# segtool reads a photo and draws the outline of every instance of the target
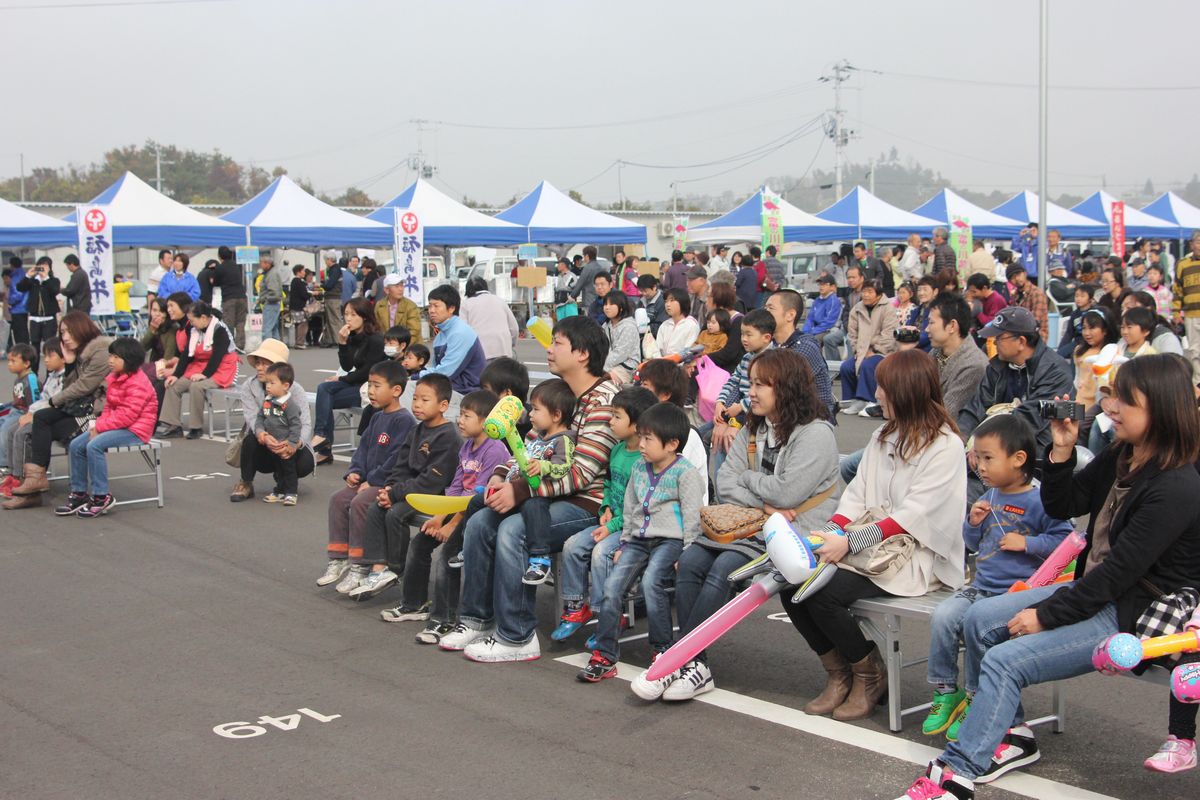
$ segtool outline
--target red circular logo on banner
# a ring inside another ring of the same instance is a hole
[[[400,223],[402,230],[407,234],[413,234],[417,229],[419,223],[416,215],[411,212],[407,212],[401,216]]]
[[[87,213],[84,219],[84,223],[87,230],[93,233],[97,233],[101,232],[105,229],[107,222],[105,214],[96,208]]]

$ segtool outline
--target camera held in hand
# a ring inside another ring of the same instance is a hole
[[[893,336],[896,342],[902,344],[913,344],[918,342],[920,337],[920,330],[914,327],[905,326],[896,328],[893,332]]]
[[[1085,405],[1067,400],[1043,400],[1038,402],[1038,411],[1041,419],[1062,421],[1071,420],[1079,422],[1084,421],[1085,411]]]

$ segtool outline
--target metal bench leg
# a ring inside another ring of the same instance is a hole
[[[888,705],[889,727],[892,732],[899,732],[903,727],[903,710],[901,683],[903,662],[900,639],[900,619],[894,615],[886,615],[885,620],[885,641],[887,651],[884,655],[888,672]]]
[[[153,465],[156,483],[157,505],[158,508],[163,508],[165,503],[164,494],[164,484],[161,463],[161,451],[155,450],[153,453]]]
[[[1054,711],[1055,719],[1053,730],[1056,733],[1065,733],[1065,693],[1063,689],[1063,685],[1061,681],[1057,681],[1053,683],[1052,694],[1052,702]]]

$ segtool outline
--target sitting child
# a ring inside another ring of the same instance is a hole
[[[574,534],[563,546],[560,593],[564,606],[559,624],[551,634],[552,640],[561,641],[569,637],[592,618],[594,609],[599,609],[611,564],[611,558],[619,543],[624,521],[624,499],[631,471],[641,459],[637,423],[643,413],[659,401],[653,393],[644,387],[637,386],[624,389],[614,396],[610,428],[620,441],[610,450],[608,476],[605,481],[599,527]],[[590,574],[591,582],[590,605],[585,598]],[[595,647],[594,637],[588,640],[586,649],[591,650]]]
[[[931,620],[931,640],[927,679],[935,688],[931,709],[922,726],[926,735],[945,733],[949,741],[956,741],[979,681],[979,665],[967,658],[964,685],[958,683],[958,656],[964,618],[975,601],[1007,592],[1014,582],[1027,579],[1071,531],[1071,523],[1050,518],[1043,509],[1039,488],[1032,484],[1037,448],[1033,429],[1022,418],[1006,413],[988,418],[974,431],[974,450],[977,461],[976,473],[989,489],[971,508],[962,531],[968,551],[977,552],[974,579],[936,607]],[[1033,738],[1026,725],[1009,733]]]
[[[569,474],[574,452],[574,434],[569,427],[575,408],[576,398],[569,386],[561,378],[540,383],[531,394],[529,417],[533,427],[525,442],[528,476],[522,474],[514,459],[510,461],[506,481],[511,482],[538,476],[542,480],[559,480]],[[550,500],[534,495],[521,502],[520,511],[524,524],[528,557],[528,565],[521,581],[527,585],[539,585],[545,582],[550,574],[552,545],[548,538],[551,529]]]
[[[8,430],[9,438],[4,444],[6,456],[9,463],[9,473],[0,484],[0,496],[11,498],[13,489],[23,483],[23,465],[26,463],[32,436],[32,421],[33,413],[49,405],[49,399],[62,390],[63,386],[65,363],[58,337],[52,337],[42,342],[42,361],[46,368],[47,374],[40,396],[23,414],[17,416],[17,424]]]
[[[741,338],[745,354],[719,394],[714,409],[714,425],[718,428],[726,428],[730,420],[744,417],[747,409],[749,386],[749,366],[754,357],[760,353],[774,347],[775,320],[771,313],[763,309],[756,309],[742,317]],[[714,442],[718,440],[718,432],[714,429]],[[732,442],[732,435],[727,438]]]
[[[316,581],[319,587],[340,582],[351,567],[351,560],[362,563],[365,520],[369,507],[376,503],[378,492],[394,465],[402,444],[416,423],[411,414],[400,406],[400,398],[407,380],[407,373],[397,361],[382,361],[371,367],[367,383],[369,403],[376,411],[352,456],[349,468],[344,477],[346,485],[330,497],[328,509],[328,563],[325,573]]]
[[[8,444],[19,424],[20,417],[28,412],[38,396],[38,382],[37,375],[32,366],[36,359],[36,350],[28,344],[18,342],[7,351],[7,364],[9,372],[15,376],[12,388],[12,402],[3,409],[6,413],[0,420],[0,473],[7,477],[10,472],[8,455],[9,451]]]
[[[55,509],[55,513],[62,516],[96,517],[106,512],[116,502],[109,492],[106,453],[107,448],[144,444],[151,439],[158,416],[157,396],[152,385],[141,368],[146,353],[136,339],[123,337],[114,339],[109,346],[108,366],[111,373],[106,377],[105,403],[101,414],[70,442],[68,448],[70,463],[70,493],[65,504]]]
[[[404,352],[401,363],[408,372],[410,379],[416,377],[426,366],[431,356],[429,348],[422,344],[411,344]]]
[[[667,402],[684,409],[688,388],[686,375],[679,365],[665,359],[656,359],[646,363],[640,368],[638,385],[646,388],[654,394],[659,402]],[[700,434],[693,426],[682,452],[683,457],[691,463],[699,465],[708,463],[708,451]],[[704,499],[705,506],[709,501],[709,488],[706,480]]]
[[[398,580],[399,575],[388,566],[393,563],[402,568],[406,562],[410,536],[409,524],[417,512],[404,501],[408,494],[444,494],[455,473],[461,442],[455,430],[445,417],[452,391],[449,378],[433,373],[417,380],[412,399],[412,413],[419,424],[412,428],[403,443],[394,463],[377,494],[377,502],[367,509],[362,560],[352,567],[337,588],[340,593],[349,594],[360,585],[366,584],[365,590],[354,595],[356,599],[365,599],[377,594]],[[410,608],[402,605],[392,611],[405,619],[424,620],[428,618],[428,608]]]
[[[698,336],[696,344],[704,346],[704,355],[719,351],[726,346],[732,320],[727,310],[718,308],[707,313],[706,328]]]
[[[301,430],[302,422],[300,401],[307,403],[307,399],[299,401],[291,398],[291,388],[295,381],[294,368],[286,362],[278,362],[270,365],[266,371],[265,391],[266,396],[258,413],[257,428],[261,428],[269,436],[298,448],[301,444]],[[279,503],[285,506],[295,506],[297,502],[298,486],[297,459],[293,458],[278,459],[274,472],[275,488],[262,499],[268,503]]]
[[[646,607],[650,647],[656,655],[671,646],[673,638],[669,587],[673,584],[676,564],[683,550],[699,536],[704,482],[701,472],[679,454],[691,430],[685,413],[673,404],[659,403],[642,413],[637,424],[642,462],[634,464],[624,499],[624,527],[619,545],[613,555],[613,569],[606,582],[599,612],[595,649],[589,662],[576,676],[582,682],[597,682],[617,675],[619,623],[623,598],[640,575]]]
[[[384,353],[388,360],[402,363],[412,334],[406,326],[396,326],[387,330],[384,335]],[[362,437],[367,428],[376,409],[369,399],[369,380],[360,387],[360,398],[362,409],[357,430],[358,437]],[[403,392],[408,382],[407,370],[404,375],[405,379],[401,386]],[[400,400],[402,407],[405,399],[402,392]]]

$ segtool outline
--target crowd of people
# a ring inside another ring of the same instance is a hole
[[[333,460],[336,409],[362,408],[359,442],[330,500],[318,585],[359,600],[400,588],[400,603],[380,614],[387,623],[419,622],[415,640],[487,664],[540,658],[535,594],[559,552],[561,605],[550,638],[568,642],[595,619],[579,681],[596,684],[617,674],[626,594],[640,584],[655,659],[732,597],[731,573],[765,552],[761,523],[773,513],[822,540],[815,553],[838,568],[828,585],[798,600],[785,590],[782,608],[826,672],[826,685],[804,711],[848,721],[870,717],[887,689],[885,661],[849,611],[858,599],[954,590],[934,615],[928,675],[933,700],[922,730],[949,743],[905,798],[961,798],[1041,756],[1019,701],[1022,687],[1091,672],[1091,648],[1117,631],[1139,632],[1146,608],[1200,584],[1200,513],[1186,500],[1200,489],[1200,433],[1194,365],[1182,353],[1200,356],[1200,237],[1174,269],[1149,246],[1119,264],[1069,257],[1052,234],[1050,272],[1070,297],[1063,348],[1047,346],[1050,301],[1032,278],[1027,249],[977,248],[964,275],[940,230],[926,247],[918,237],[877,259],[862,242],[834,255],[814,301],[789,288],[775,250],[675,252],[657,271],[619,253],[610,269],[587,247],[578,265],[560,261],[556,293],[580,311],[556,322],[545,357],[553,377],[532,387],[526,366],[512,357],[519,327],[485,285],[439,286],[427,294],[428,345],[420,315],[395,282],[349,263],[323,281],[325,328],[338,346],[338,374],[318,385],[312,410],[279,335],[244,356],[253,371],[238,387],[246,423],[226,456],[241,469],[230,500],[252,499],[256,474],[272,475],[268,504],[296,505],[300,479]],[[183,288],[188,262],[176,255],[156,286],[143,339],[105,337],[84,310],[74,309],[9,350],[14,409],[0,431],[8,510],[41,504],[52,441],[64,442],[70,455],[71,493],[55,513],[91,517],[111,509],[104,449],[161,435],[199,437],[205,390],[237,385],[243,297],[223,295],[221,310]],[[687,701],[716,687],[708,651],[663,678],[636,675],[631,688],[642,700]],[[1012,582],[1027,578],[1085,515],[1089,542],[1070,582],[1011,594]],[[1172,700],[1167,739],[1146,768],[1173,773],[1195,767],[1195,708]],[[834,434],[838,412],[881,419],[864,450],[842,457]],[[462,498],[461,509],[419,521],[412,494]],[[730,539],[705,522],[719,511],[758,520]],[[519,457],[488,434],[504,418],[527,442]],[[281,284],[264,258],[258,296],[281,307]],[[1086,407],[1079,422],[1042,411],[1062,401]],[[840,362],[841,404],[834,400],[829,361]],[[48,271],[18,280],[26,288],[46,287]]]

